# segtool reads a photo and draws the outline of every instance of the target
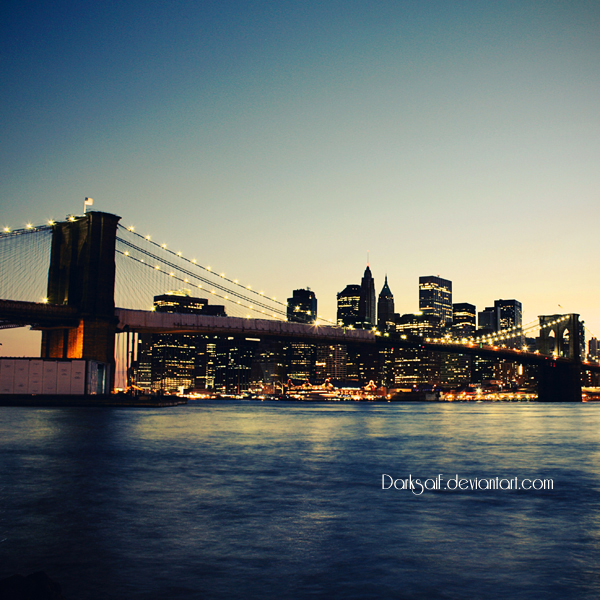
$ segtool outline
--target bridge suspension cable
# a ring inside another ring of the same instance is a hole
[[[35,302],[43,302],[47,295],[47,277],[50,261],[52,233],[52,228],[50,224],[38,226],[29,225],[25,228],[13,230],[6,226],[0,234],[0,297],[6,299]]]
[[[186,257],[180,252],[175,252],[169,249],[166,244],[159,244],[151,239],[150,235],[144,236],[136,232],[133,227],[126,227],[119,224],[118,229],[127,231],[140,239],[157,248],[159,248],[166,253],[181,260],[220,278],[234,286],[241,288],[247,293],[262,297],[268,298],[264,293],[253,290],[250,285],[245,286],[237,281],[226,277],[224,273],[219,274],[209,266],[204,266],[198,263],[196,259],[190,259]],[[287,304],[278,301],[273,297],[269,299],[287,310]],[[121,239],[117,234],[117,239]]]
[[[478,337],[473,337],[472,341],[476,343],[485,343],[491,345],[495,344],[501,341],[506,341],[520,337],[525,337],[527,333],[531,334],[536,330],[540,331],[545,328],[551,327],[561,322],[569,319],[570,315],[557,315],[556,319],[550,322],[540,325],[539,320],[534,320],[523,326],[510,328],[493,333],[482,335]]]
[[[155,277],[155,283],[143,299],[137,298],[134,302],[137,308],[148,308],[153,296],[164,293],[174,286],[168,282],[175,282],[190,293],[192,289],[202,296],[219,298],[224,301],[229,314],[233,316],[248,316],[248,310],[262,318],[270,318],[285,320],[287,316],[287,305],[239,283],[226,277],[223,273],[216,273],[209,267],[201,265],[195,260],[183,256],[181,252],[175,252],[167,248],[165,244],[159,244],[129,228],[119,225],[117,236],[117,246],[116,251],[123,259],[119,261],[117,271],[117,289],[118,303],[132,304],[132,299],[118,292],[123,288],[136,288],[136,284],[127,276],[123,286],[119,283],[121,266],[125,267],[126,262],[134,262],[140,267],[145,267],[146,279]],[[140,278],[139,268],[136,273],[136,280]]]
[[[475,342],[481,342],[485,341],[490,342],[513,339],[521,337],[539,327],[539,323],[537,320],[529,323],[523,326],[518,327],[518,326],[501,330],[496,332],[477,335],[477,334],[471,339]]]

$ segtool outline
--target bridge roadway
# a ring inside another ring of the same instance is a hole
[[[389,347],[416,348],[440,352],[468,354],[498,359],[504,359],[525,364],[540,364],[550,362],[561,364],[575,364],[571,360],[512,349],[482,345],[475,343],[468,344],[429,342],[423,340],[403,339],[398,335],[382,336],[372,331],[331,326],[302,324],[283,321],[230,317],[219,317],[191,314],[166,313],[116,308],[117,332],[129,331],[155,333],[193,333],[261,338],[286,339],[298,341],[309,341],[330,343],[368,345]],[[19,301],[0,300],[0,323],[20,325],[28,324],[40,329],[78,326],[78,311],[72,307]],[[583,363],[579,366],[587,371],[600,372],[600,365]]]
[[[75,307],[63,305],[53,305],[44,303],[20,301],[0,299],[0,322],[6,326],[19,326],[30,325],[36,328],[67,327],[77,327],[79,320],[79,315],[78,311]]]
[[[322,341],[332,343],[347,343],[375,344],[377,337],[373,331],[318,325],[313,325],[283,321],[248,318],[210,316],[195,314],[165,313],[117,308],[114,313],[118,319],[118,330],[157,333],[195,333],[232,336],[237,335],[259,338],[293,339],[311,341]]]
[[[407,348],[419,348],[438,352],[467,354],[498,359],[505,359],[525,364],[540,364],[548,361],[560,364],[573,364],[572,360],[526,352],[516,349],[488,346],[477,343],[468,344],[429,342],[423,340],[403,339],[397,334],[382,336],[370,330],[352,329],[334,326],[312,325],[282,321],[247,318],[207,316],[195,314],[166,313],[116,308],[115,314],[118,319],[118,330],[154,333],[197,333],[214,335],[241,336],[257,338],[269,338],[347,344],[362,344]],[[600,372],[600,366],[581,364],[584,369]]]

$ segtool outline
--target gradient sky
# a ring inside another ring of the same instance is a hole
[[[81,212],[84,196],[94,197],[94,209],[119,214],[125,224],[281,300],[295,288],[308,286],[316,292],[321,315],[335,320],[336,294],[349,283],[359,283],[369,255],[378,294],[386,273],[400,313],[418,310],[418,276],[438,274],[453,281],[453,302],[472,302],[480,311],[498,298],[516,298],[523,303],[525,322],[555,312],[579,312],[593,334],[600,337],[600,292],[595,253],[600,211],[600,5],[595,1],[406,2],[398,1],[184,1],[72,2],[59,0],[5,4],[0,21],[1,74],[0,99],[0,225],[15,227]],[[12,354],[14,334],[4,333],[2,354]]]

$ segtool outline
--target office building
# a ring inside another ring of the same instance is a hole
[[[174,394],[181,388],[186,389],[193,388],[195,384],[195,367],[196,363],[197,335],[193,334],[157,334],[152,336],[151,371],[151,389]]]
[[[524,341],[524,336],[520,330],[522,326],[522,306],[520,302],[513,299],[509,300],[503,300],[501,299],[494,302],[494,307],[498,309],[498,315],[499,323],[498,330],[501,331],[513,330],[510,333],[511,337],[504,339],[502,343],[510,347],[522,348]],[[517,332],[514,331],[514,327],[518,328]]]
[[[396,324],[396,332],[401,335],[405,335],[410,339],[417,339],[436,338],[440,337],[441,332],[442,320],[438,315],[418,313],[412,314],[405,314],[399,317]]]
[[[305,342],[291,342],[286,347],[285,361],[286,375],[287,379],[296,384],[307,382],[314,383],[316,378],[316,372],[315,367],[316,359],[317,345]]]
[[[387,276],[386,274],[384,285],[378,297],[377,312],[377,326],[380,331],[386,331],[395,328],[394,309],[394,297],[388,285]]]
[[[345,287],[343,291],[337,294],[337,322],[338,326],[357,326],[359,319],[359,306],[361,294],[361,286],[354,284],[350,284]]]
[[[438,316],[441,320],[442,327],[450,326],[452,322],[452,282],[442,278],[434,276],[423,276],[419,278],[419,309],[422,313]]]
[[[466,385],[471,382],[472,362],[472,357],[465,354],[447,353],[443,353],[441,357],[441,383],[450,386],[461,386]],[[453,306],[453,319],[451,331],[452,337],[460,340],[472,337],[476,330],[477,313],[475,306],[469,303],[455,303]]]
[[[321,384],[328,380],[334,380],[341,381],[347,379],[347,346],[340,344],[331,345],[321,344],[317,348],[315,368],[316,378],[316,383]]]
[[[522,327],[522,307],[521,302],[514,300],[503,300],[501,299],[494,302],[494,307],[499,310],[499,330],[504,330],[515,327]]]
[[[291,322],[304,323],[315,323],[317,319],[317,300],[314,292],[308,289],[301,289],[293,290],[293,296],[287,299],[287,320]]]
[[[440,383],[441,358],[439,353],[430,351],[419,347],[420,348],[399,348],[394,350],[394,358],[393,377],[395,385],[407,387],[419,384],[430,384],[434,385]],[[415,313],[400,316],[396,324],[396,332],[410,340],[424,340],[428,338],[438,338],[441,333],[442,320],[438,315],[430,314]]]
[[[471,337],[475,332],[477,327],[476,323],[477,317],[476,307],[474,305],[467,303],[454,303],[453,307],[452,332],[452,336],[459,339]]]
[[[205,354],[210,354],[210,348],[207,352],[207,336],[187,333],[163,333],[159,334],[142,334],[138,335],[137,363],[135,369],[137,384],[144,389],[173,393],[181,389],[188,389],[205,385],[208,377],[212,388],[214,384],[214,374],[209,367],[209,375],[203,367]],[[154,308],[155,312],[183,314],[198,314],[216,316],[226,316],[225,309],[223,305],[210,305],[207,299],[194,297],[186,290],[168,292],[154,297]],[[212,369],[214,360],[210,363]]]
[[[500,317],[500,308],[496,307],[487,307],[478,313],[478,331],[482,333],[493,333],[499,331]]]
[[[364,329],[370,329],[376,327],[376,295],[374,281],[368,264],[361,281],[360,291],[359,306],[358,325]]]
[[[226,316],[225,307],[222,305],[210,305],[207,299],[203,298],[194,297],[186,290],[180,290],[178,291],[170,291],[161,295],[154,296],[154,311],[159,312],[185,314],[200,314],[214,316]]]

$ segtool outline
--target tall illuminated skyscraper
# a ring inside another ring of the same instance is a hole
[[[368,329],[372,328],[376,326],[376,298],[374,282],[369,265],[367,265],[361,283],[360,289],[359,312],[358,316],[359,326]]]
[[[379,295],[377,309],[377,326],[380,331],[385,331],[394,327],[394,297],[388,285],[387,277],[386,275],[384,285]]]
[[[419,278],[419,310],[425,314],[432,314],[440,317],[442,326],[451,325],[453,313],[452,304],[452,282],[436,276],[423,276]]]

